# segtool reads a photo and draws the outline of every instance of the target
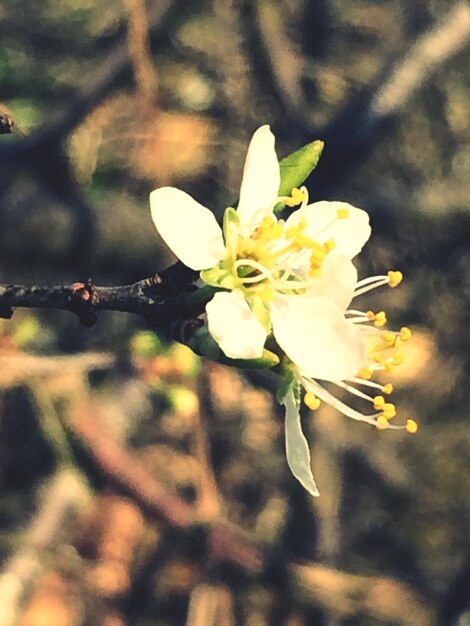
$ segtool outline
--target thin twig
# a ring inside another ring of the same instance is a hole
[[[0,285],[0,317],[11,318],[14,307],[29,308],[45,308],[69,311],[77,314],[81,322],[86,326],[95,325],[97,312],[105,310],[125,312],[142,315],[164,330],[169,331],[177,316],[191,313],[185,309],[184,299],[181,295],[197,277],[197,273],[181,264],[177,263],[158,274],[130,285],[103,287],[95,286],[91,281],[76,283],[69,286],[50,286]]]

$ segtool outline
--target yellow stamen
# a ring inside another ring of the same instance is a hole
[[[382,415],[377,418],[375,425],[376,425],[377,429],[382,430],[389,428],[389,423],[387,419]]]
[[[327,250],[330,251],[334,250],[336,247],[336,243],[334,239],[330,239],[326,242],[325,242],[324,246],[326,246]]]
[[[403,353],[399,352],[397,352],[393,355],[392,360],[392,364],[396,366],[401,365],[404,361],[404,357]]]
[[[382,410],[385,404],[385,400],[383,396],[377,396],[373,398],[373,404],[375,409],[378,410]]]
[[[308,408],[309,408],[313,411],[317,409],[318,409],[321,404],[321,403],[320,399],[315,396],[312,392],[307,392],[304,398],[304,402]]]
[[[418,426],[417,422],[411,419],[408,419],[406,423],[406,429],[408,433],[415,434],[418,430]]]
[[[287,206],[292,207],[296,206],[304,202],[305,198],[305,193],[301,190],[297,188],[293,188],[291,194],[291,196],[286,198],[285,202]]]
[[[366,314],[367,318],[371,321],[375,320],[376,316],[374,312],[370,311],[367,311]]]
[[[390,271],[387,273],[389,281],[389,286],[393,288],[397,286],[402,282],[403,278],[403,274],[399,271]]]
[[[393,385],[390,383],[386,383],[388,384],[383,385],[381,390],[383,390],[381,391],[387,395],[390,395],[393,391]]]
[[[337,209],[337,218],[340,219],[347,219],[349,216],[349,209],[345,207],[344,207]]]
[[[357,377],[362,379],[365,380],[369,380],[372,378],[374,371],[372,368],[368,367],[364,367],[359,370]]]
[[[383,342],[389,346],[393,346],[396,342],[396,338],[397,338],[396,334],[390,331],[381,335]]]
[[[374,326],[378,327],[382,327],[383,326],[387,323],[387,319],[386,314],[384,311],[380,311],[375,315]]]
[[[401,327],[399,335],[401,340],[405,342],[409,340],[411,338],[412,334],[411,330],[407,327]]]
[[[382,410],[382,414],[385,418],[389,420],[395,417],[396,415],[396,408],[394,404],[390,403],[385,403],[383,406]]]
[[[329,251],[325,251],[323,248],[319,247],[317,248],[313,248],[312,254],[310,257],[310,261],[313,262],[319,262],[321,263],[326,257]]]

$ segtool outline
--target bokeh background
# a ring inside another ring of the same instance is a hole
[[[321,164],[307,183],[312,199],[341,199],[369,211],[374,235],[358,262],[361,276],[401,268],[406,278],[401,288],[363,297],[366,308],[387,310],[391,325],[413,327],[405,362],[394,376],[399,417],[418,420],[420,433],[382,432],[347,420],[328,407],[303,415],[321,497],[313,500],[291,476],[285,464],[282,415],[273,398],[274,378],[243,373],[195,357],[186,347],[168,342],[134,315],[105,313],[93,329],[83,328],[72,313],[18,310],[11,320],[0,320],[0,626],[265,626],[469,625],[470,617],[470,484],[469,375],[470,331],[469,181],[470,165],[470,5],[434,0],[148,0],[9,0],[0,5],[0,112],[15,119],[13,132],[0,135],[0,283],[66,284],[92,277],[96,284],[125,284],[150,276],[175,261],[159,238],[149,217],[148,192],[158,186],[175,184],[220,214],[236,200],[246,147],[254,129],[270,122],[280,158],[317,137],[327,142]]]

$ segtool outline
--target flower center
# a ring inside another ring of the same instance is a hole
[[[271,295],[287,296],[292,295],[304,295],[310,292],[313,287],[313,279],[320,277],[322,266],[330,252],[336,248],[334,238],[320,244],[318,237],[326,231],[338,220],[347,218],[349,214],[347,208],[340,208],[332,222],[312,234],[312,228],[302,217],[297,224],[287,227],[283,220],[279,220],[272,214],[266,215],[254,230],[246,233],[246,227],[240,227],[235,250],[235,258],[232,269],[234,277],[241,289],[269,289]],[[306,191],[294,189],[290,198],[279,198],[288,204],[306,202]]]

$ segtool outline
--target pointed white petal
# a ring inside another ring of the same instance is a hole
[[[316,496],[320,495],[315,482],[311,469],[311,464],[310,453],[308,443],[302,431],[299,412],[296,405],[292,391],[286,397],[284,405],[286,409],[285,422],[285,439],[287,462],[294,476],[311,495]]]
[[[271,213],[277,200],[280,184],[280,169],[275,150],[275,139],[268,125],[259,128],[254,134],[250,143],[245,163],[243,178],[241,185],[239,202],[237,210],[242,224],[247,225],[257,225],[267,213]]]
[[[348,257],[338,254],[329,254],[322,265],[320,274],[318,278],[312,280],[312,288],[310,293],[314,296],[324,298],[336,304],[341,310],[345,311],[353,298],[355,287],[357,283],[357,271],[353,264]]]
[[[313,378],[334,381],[346,379],[355,375],[365,363],[366,349],[362,334],[357,326],[346,320],[341,310],[331,302],[323,298],[293,297],[273,302],[271,313],[274,335],[279,345],[290,359],[307,375]]]
[[[371,233],[368,214],[362,210],[344,202],[334,201],[320,201],[295,211],[287,220],[286,227],[297,224],[302,218],[308,223],[304,234],[322,244],[331,239],[335,240],[336,247],[334,252],[352,258],[358,254],[369,238]],[[349,216],[343,219],[337,219],[338,209],[348,209]]]
[[[261,356],[266,338],[266,331],[257,319],[239,290],[228,292],[218,292],[206,306],[207,319],[209,332],[218,344],[223,352],[230,358],[243,359],[257,358]]]
[[[158,232],[175,255],[186,265],[195,270],[201,270],[210,268],[224,258],[226,253],[221,230],[212,212],[196,201],[188,194],[178,189],[170,187],[163,187],[151,192],[150,197],[151,215]]]

